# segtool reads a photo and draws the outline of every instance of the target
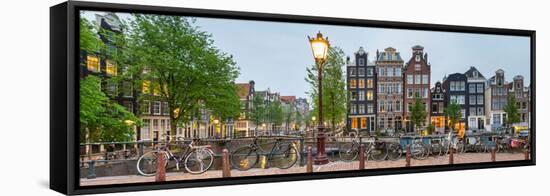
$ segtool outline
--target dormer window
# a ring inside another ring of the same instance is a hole
[[[476,78],[478,77],[478,72],[476,71],[473,72],[473,77]]]
[[[416,55],[415,60],[417,61],[415,62],[420,62],[420,58],[421,60],[420,55]]]
[[[365,63],[363,58],[359,58],[361,59],[358,59],[358,62],[359,66],[364,66]]]

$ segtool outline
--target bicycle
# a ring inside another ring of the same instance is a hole
[[[451,148],[455,150],[458,153],[463,153],[465,149],[465,146],[463,141],[458,139],[456,135],[454,135],[452,131],[450,131],[445,139],[443,139],[444,154],[448,154]]]
[[[144,176],[152,176],[156,174],[157,168],[157,156],[164,156],[166,161],[164,168],[168,166],[168,162],[172,160],[176,162],[176,170],[179,171],[180,169],[180,164],[184,163],[184,167],[186,171],[192,174],[200,174],[206,172],[212,166],[214,159],[214,154],[209,145],[201,146],[195,146],[194,143],[199,142],[199,139],[193,139],[189,144],[185,144],[185,141],[182,141],[182,145],[185,149],[185,151],[181,156],[177,156],[165,145],[144,154],[138,159],[136,166],[139,173]]]
[[[297,149],[292,142],[282,142],[283,138],[278,138],[273,142],[261,145],[266,145],[273,144],[273,146],[268,153],[261,146],[258,142],[258,138],[254,137],[252,144],[240,147],[231,153],[231,165],[235,168],[239,170],[244,171],[248,170],[253,167],[259,162],[260,156],[265,154],[267,155],[266,160],[268,167],[273,164],[278,168],[283,169],[287,169],[295,165],[299,158],[299,154]]]
[[[385,160],[388,156],[388,150],[386,146],[385,142],[376,141],[377,138],[371,137],[367,139],[365,147],[365,152],[367,160],[371,160],[380,161]],[[342,161],[349,162],[357,159],[359,152],[360,143],[356,139],[352,139],[352,141],[348,143],[343,143],[339,148],[339,156]]]

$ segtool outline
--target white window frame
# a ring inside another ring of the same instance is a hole
[[[153,114],[156,115],[160,115],[161,113],[161,111],[162,105],[160,101],[154,101],[153,104]],[[156,110],[157,106],[156,108],[157,105],[158,103],[158,113]]]

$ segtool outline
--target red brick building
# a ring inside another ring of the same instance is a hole
[[[405,121],[405,132],[411,132],[414,130],[414,126],[410,120],[410,110],[415,101],[415,97],[420,97],[423,104],[426,110],[427,114],[424,125],[426,125],[429,123],[431,107],[430,77],[431,73],[431,67],[428,61],[428,57],[427,53],[424,53],[424,47],[418,45],[412,46],[412,55],[408,62],[405,65],[403,69],[404,87],[405,92],[403,97],[405,109],[403,113]]]

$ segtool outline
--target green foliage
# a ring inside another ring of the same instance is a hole
[[[285,129],[287,130],[291,129],[290,125],[295,119],[295,113],[296,113],[293,106],[291,105],[286,105],[282,108],[283,110],[283,120],[285,124]]]
[[[422,102],[421,100],[422,99],[417,96],[415,96],[415,100],[414,103],[411,108],[411,112],[410,117],[411,121],[415,127],[416,131],[418,131],[421,129],[420,128],[425,121],[427,114],[425,106]]]
[[[343,50],[337,47],[330,47],[326,62],[323,68],[323,87],[323,112],[324,118],[329,120],[332,130],[335,130],[336,125],[344,121],[346,113],[347,96],[345,78],[342,69],[345,65],[344,58],[344,54]],[[314,65],[306,69],[307,75],[305,79],[310,85],[310,89],[308,93],[311,97],[313,101],[313,107],[314,115],[318,115],[319,102],[318,99],[318,69],[317,65]]]
[[[301,127],[304,123],[303,115],[297,110],[295,113],[295,128],[293,129],[297,130],[300,130]]]
[[[268,117],[270,121],[274,126],[278,126],[282,124],[283,123],[284,117],[283,108],[280,101],[278,100],[274,100],[276,101],[271,102],[268,107]]]
[[[230,55],[222,52],[214,46],[210,34],[201,30],[194,24],[194,20],[185,17],[177,16],[142,14],[133,14],[134,19],[129,24],[129,30],[125,35],[124,44],[118,46],[119,53],[118,64],[130,65],[123,77],[130,78],[134,76],[141,76],[137,78],[133,78],[134,84],[139,90],[144,80],[150,81],[159,91],[158,97],[168,103],[170,113],[172,134],[176,134],[175,125],[187,122],[195,116],[199,107],[203,107],[213,112],[222,121],[239,116],[240,102],[234,82],[239,73],[238,68]]]
[[[458,123],[462,116],[461,114],[460,107],[457,103],[453,102],[452,101],[445,109],[445,111],[444,111],[448,121],[449,121],[450,126],[451,130],[454,130],[456,124]]]
[[[504,111],[505,111],[507,115],[506,118],[506,122],[508,126],[511,126],[512,124],[520,122],[520,116],[519,109],[517,105],[517,101],[515,97],[516,96],[510,95],[508,98],[507,103],[504,107]]]
[[[90,53],[99,52],[100,50],[103,46],[103,42],[99,39],[98,34],[94,31],[94,27],[91,22],[90,22],[86,19],[83,17],[80,18],[79,26],[80,32],[79,30],[80,37],[79,42],[81,50],[82,50],[86,51]]]
[[[266,122],[266,107],[264,103],[264,97],[259,95],[255,95],[253,98],[252,106],[250,114],[250,118],[254,123],[256,126],[256,130],[258,126]]]
[[[81,135],[80,142],[104,142],[127,141],[131,140],[134,133],[132,124],[128,124],[131,122],[139,124],[140,120],[132,113],[128,111],[122,106],[111,101],[101,90],[101,80],[95,76],[89,76],[80,80],[80,109],[79,111]]]
[[[435,130],[435,126],[433,124],[429,124],[427,128],[428,135],[434,134],[433,133]]]

